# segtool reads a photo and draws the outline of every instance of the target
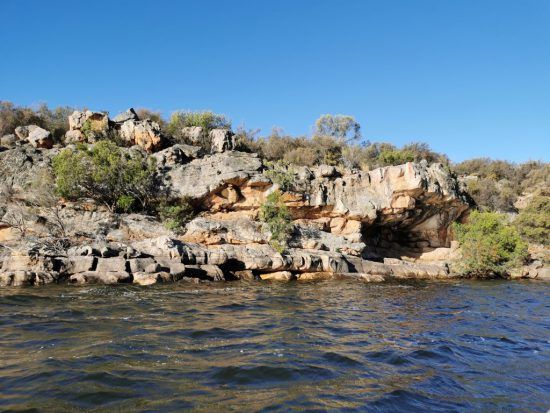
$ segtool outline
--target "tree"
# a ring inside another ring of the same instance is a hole
[[[522,264],[528,256],[527,245],[521,238],[515,227],[507,223],[504,216],[498,213],[473,211],[470,215],[467,223],[463,224],[455,223],[453,227],[457,238],[460,243],[461,259],[456,266],[460,273],[478,277],[500,276],[505,275],[513,268]]]
[[[315,135],[330,136],[338,139],[344,142],[357,141],[361,139],[360,124],[356,121],[354,117],[347,115],[337,115],[325,114],[318,118],[315,124]]]
[[[288,209],[283,201],[282,194],[279,190],[275,190],[267,196],[266,201],[260,206],[260,220],[266,224],[271,234],[270,245],[281,254],[286,249],[288,240],[293,227],[292,224],[292,218]]]

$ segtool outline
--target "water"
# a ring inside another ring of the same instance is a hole
[[[403,284],[365,284],[358,282],[335,281],[318,283],[279,283],[240,282],[205,285],[176,284],[147,287],[123,286],[56,286],[0,290],[0,410],[121,412],[148,411],[330,411],[547,411],[550,407],[550,284],[538,282],[474,282],[464,281]]]

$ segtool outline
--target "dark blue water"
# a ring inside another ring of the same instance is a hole
[[[305,284],[227,283],[204,285],[175,284],[149,287],[63,286],[4,290],[0,292],[0,410],[125,412],[154,411],[356,411],[442,411],[547,411],[550,407],[550,282],[473,282],[465,281],[404,284],[371,284],[337,281]]]

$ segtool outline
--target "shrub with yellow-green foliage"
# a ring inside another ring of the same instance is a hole
[[[78,200],[83,197],[93,199],[105,205],[111,210],[115,210],[127,212],[134,210],[147,210],[155,200],[157,193],[155,178],[155,159],[145,155],[138,151],[124,151],[111,141],[104,140],[97,143],[93,146],[80,145],[75,149],[65,149],[53,158],[52,163],[56,189],[58,195],[71,200]]]
[[[180,143],[195,144],[198,142],[187,142],[182,128],[189,127],[202,127],[202,135],[200,138],[200,145],[205,149],[209,150],[208,139],[208,134],[212,129],[221,128],[231,128],[231,121],[224,115],[215,113],[211,111],[201,111],[197,112],[187,111],[175,111],[172,115],[167,126],[167,130],[169,134],[175,142]]]
[[[463,224],[455,223],[453,227],[456,237],[460,243],[461,259],[456,265],[458,272],[475,277],[482,277],[505,276],[512,268],[522,265],[528,256],[527,246],[514,226],[506,222],[505,216],[497,213],[473,211],[470,215],[467,223]]]
[[[260,207],[260,220],[266,224],[271,234],[270,245],[276,250],[281,253],[286,249],[288,240],[293,229],[292,218],[289,211],[282,198],[282,193],[277,190],[269,194],[266,200]]]
[[[550,197],[545,195],[538,195],[533,198],[525,209],[521,210],[515,222],[516,227],[522,236],[529,241],[546,245],[550,245]]]

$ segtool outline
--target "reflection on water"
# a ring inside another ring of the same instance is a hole
[[[340,281],[304,284],[237,283],[204,285],[116,286],[49,286],[40,288],[6,289],[0,292],[0,410],[75,411],[83,410],[104,411],[336,411],[545,411],[550,408],[550,305],[548,301],[549,284],[530,282],[466,282],[398,284],[367,284]]]

